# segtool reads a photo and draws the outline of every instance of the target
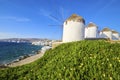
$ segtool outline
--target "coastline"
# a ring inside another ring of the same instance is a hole
[[[14,63],[7,64],[7,67],[14,67],[21,66],[27,64],[28,64],[35,61],[36,60],[40,58],[44,55],[45,52],[39,52],[39,53],[34,55],[21,60],[17,62],[12,62]]]
[[[35,61],[43,56],[47,49],[48,50],[52,48],[49,46],[45,46],[41,48],[42,49],[38,51],[37,54],[30,56],[27,57],[17,61],[10,63],[5,65],[5,67],[14,67],[21,66],[27,64],[28,64]]]

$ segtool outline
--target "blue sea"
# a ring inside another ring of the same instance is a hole
[[[33,53],[33,55],[37,53],[36,52],[42,48],[42,46],[33,45],[30,43],[20,43],[6,42],[0,42],[0,65],[3,64],[11,63],[13,61],[20,58],[20,56],[32,55]]]

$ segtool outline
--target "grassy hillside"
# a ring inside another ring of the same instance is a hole
[[[65,80],[120,80],[120,44],[114,43],[116,44],[111,44],[107,42],[99,40],[100,41],[82,41],[69,43],[63,44],[59,46],[52,50],[47,51],[44,56],[40,59],[30,64],[25,65],[20,67],[11,68],[3,69],[5,70],[0,70],[0,80],[18,80],[16,79],[23,80],[58,80],[56,79]]]

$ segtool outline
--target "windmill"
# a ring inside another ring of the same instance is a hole
[[[83,18],[80,16],[76,14],[72,14],[66,21],[65,19],[64,26],[62,24],[62,28],[64,28],[63,33],[62,42],[70,42],[84,40],[84,34],[85,22],[84,18]],[[56,17],[52,16],[54,19],[58,20]],[[54,26],[53,24],[52,26]],[[57,26],[56,24],[55,26]]]

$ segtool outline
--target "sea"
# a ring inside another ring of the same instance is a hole
[[[12,62],[18,59],[22,56],[33,55],[37,54],[37,51],[41,49],[43,47],[39,45],[33,45],[30,43],[22,43],[8,42],[0,42],[0,65],[7,64]]]

